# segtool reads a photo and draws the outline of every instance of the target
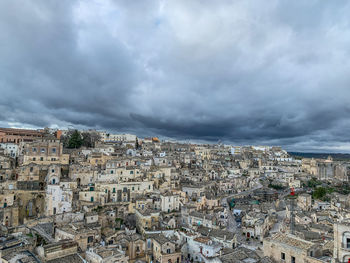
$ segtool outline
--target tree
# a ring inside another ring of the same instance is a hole
[[[136,138],[135,147],[136,151],[137,150],[139,149],[139,145],[138,138]]]
[[[270,183],[268,186],[270,188],[272,188],[276,190],[283,190],[287,188],[283,186],[284,185]]]
[[[84,132],[81,134],[82,138],[82,146],[89,147],[94,147],[96,142],[99,140],[100,140],[100,136],[97,132],[91,131],[89,132]]]
[[[322,184],[323,183],[319,181],[315,178],[310,179],[307,183],[307,186],[311,188],[315,188],[317,186]]]
[[[312,193],[313,198],[317,199],[321,199],[324,198],[327,192],[326,188],[322,187],[318,187],[313,193],[313,195]]]
[[[64,147],[67,148],[69,147],[69,141],[74,131],[73,130],[69,130],[66,134],[61,136],[60,139],[60,140],[63,144]]]
[[[83,140],[81,135],[79,131],[77,130],[75,130],[69,138],[68,143],[68,148],[80,148],[82,146]]]

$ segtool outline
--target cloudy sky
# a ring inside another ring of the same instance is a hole
[[[290,150],[350,152],[350,1],[282,0],[256,1],[246,0],[169,0],[165,1],[147,0],[87,0],[81,1],[63,0],[0,1],[0,125],[7,127],[65,127],[94,128],[112,131],[133,132],[141,136],[155,135],[185,140],[220,141],[237,144],[260,144],[281,145]]]

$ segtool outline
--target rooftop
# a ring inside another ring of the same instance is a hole
[[[273,242],[286,245],[291,247],[298,248],[303,250],[307,250],[314,246],[315,244],[309,241],[304,240],[297,237],[293,235],[289,234],[276,233],[274,236],[268,239],[269,240]]]

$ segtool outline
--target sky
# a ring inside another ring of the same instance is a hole
[[[195,140],[236,144],[280,145],[290,151],[309,151],[350,152],[350,2],[345,0],[330,1],[318,0],[271,0],[267,1],[237,0],[169,0],[165,1],[147,0],[90,0],[78,1],[66,0],[16,0],[12,1],[0,1],[0,126],[36,128],[43,127],[77,128],[84,129],[91,128],[110,131],[135,133],[139,136],[156,136],[181,140]]]

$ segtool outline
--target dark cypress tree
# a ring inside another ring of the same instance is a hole
[[[136,150],[139,149],[138,137],[137,139],[136,137],[135,148]]]
[[[77,130],[75,130],[70,137],[68,143],[68,148],[80,148],[83,142],[82,136],[81,135],[79,131]]]

